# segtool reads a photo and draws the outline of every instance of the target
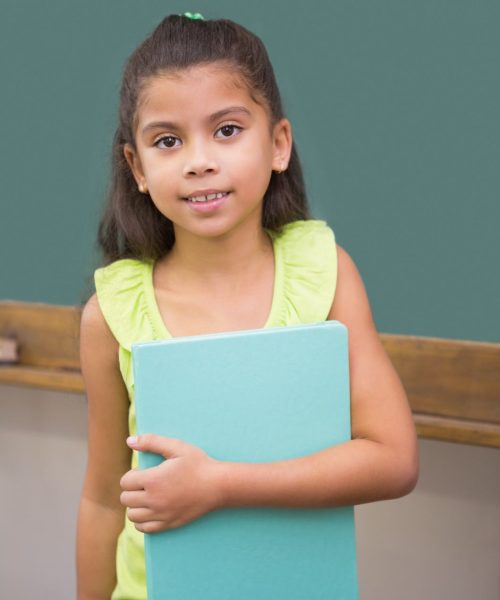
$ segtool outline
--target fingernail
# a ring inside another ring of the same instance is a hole
[[[136,445],[138,440],[137,436],[129,436],[127,439],[127,444],[130,445]]]

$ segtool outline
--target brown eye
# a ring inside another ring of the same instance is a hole
[[[180,141],[179,139],[173,136],[165,136],[155,141],[155,146],[159,147],[160,148],[172,148],[176,146],[176,142]]]
[[[216,137],[232,137],[236,134],[237,135],[242,129],[241,127],[234,125],[224,125],[216,132],[221,134]]]

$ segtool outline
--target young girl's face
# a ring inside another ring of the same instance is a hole
[[[225,234],[243,224],[260,227],[263,199],[273,170],[282,170],[287,167],[291,149],[291,130],[289,122],[284,118],[272,128],[266,108],[253,100],[240,76],[228,66],[213,64],[193,67],[178,73],[154,76],[146,85],[139,99],[135,133],[136,150],[126,144],[125,154],[139,187],[147,190],[158,210],[172,221],[177,235],[183,230],[199,235],[212,237]]]

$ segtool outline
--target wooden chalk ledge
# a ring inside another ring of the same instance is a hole
[[[419,436],[426,438],[500,448],[500,344],[438,339],[386,334],[382,334],[381,339],[400,376],[409,398]],[[80,308],[5,301],[0,303],[0,384],[15,384],[55,390],[85,393],[79,364],[78,344]]]

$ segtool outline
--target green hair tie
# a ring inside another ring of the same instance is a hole
[[[186,12],[181,15],[193,20],[204,20],[204,18],[202,14],[200,13],[196,13]]]

